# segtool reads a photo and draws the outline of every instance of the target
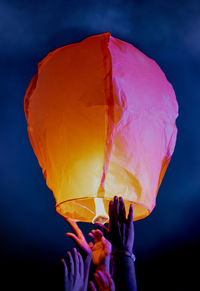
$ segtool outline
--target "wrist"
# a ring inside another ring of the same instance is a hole
[[[116,249],[116,250],[112,252],[112,256],[115,257],[119,257],[117,256],[122,257],[130,258],[133,262],[135,262],[136,258],[134,254],[128,250],[126,249]]]
[[[118,246],[117,248],[117,245],[114,249],[114,252],[118,252],[119,250],[119,252],[124,251],[129,251],[127,252],[132,253],[133,247],[134,246],[128,246],[130,247],[126,246]]]
[[[86,256],[85,260],[85,264],[88,265],[90,265],[92,260],[92,253],[88,253]]]

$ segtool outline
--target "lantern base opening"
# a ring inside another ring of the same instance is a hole
[[[109,220],[108,212],[110,200],[115,196],[111,196],[109,197],[98,198],[94,197],[88,197],[76,199],[65,201],[56,205],[56,211],[61,215],[66,218],[70,218],[76,221],[85,222],[91,222],[95,223],[98,222],[103,223],[107,223]],[[134,215],[133,219],[134,221],[142,219],[148,216],[152,210],[148,209],[144,204],[142,205],[132,201],[124,200],[125,207],[127,216],[128,215],[130,204],[133,204],[133,209]],[[96,204],[97,201],[104,204],[105,212],[97,211]],[[120,194],[117,195],[120,196]]]

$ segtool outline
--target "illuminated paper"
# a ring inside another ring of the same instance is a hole
[[[38,71],[31,81],[27,89],[24,102],[25,113],[27,121],[29,138],[46,180],[47,185],[53,192],[56,202],[56,210],[62,215],[80,221],[90,222],[95,221],[105,222],[108,218],[108,205],[113,196],[118,195],[124,198],[127,211],[130,203],[134,203],[134,220],[140,219],[149,215],[154,208],[159,187],[171,158],[175,146],[177,131],[175,122],[178,115],[178,106],[173,88],[158,65],[132,45],[113,37],[108,33],[88,37],[81,42],[62,47],[48,54],[38,65]]]

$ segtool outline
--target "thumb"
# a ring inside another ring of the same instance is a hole
[[[91,291],[97,291],[97,290],[93,282],[91,281],[90,280],[89,284]]]

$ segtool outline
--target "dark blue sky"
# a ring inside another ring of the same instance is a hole
[[[158,63],[173,86],[179,103],[178,138],[174,154],[158,194],[157,205],[152,214],[144,220],[135,223],[135,250],[139,267],[138,273],[143,271],[143,266],[155,258],[184,249],[197,244],[200,240],[200,150],[200,8],[199,1],[158,1],[120,1],[100,1],[90,0],[86,1],[42,0],[0,0],[0,128],[1,132],[0,153],[0,203],[1,207],[0,216],[1,223],[0,228],[2,257],[7,261],[42,263],[45,259],[52,267],[73,244],[64,236],[69,229],[65,222],[55,211],[53,195],[46,185],[36,158],[29,142],[26,127],[26,122],[23,109],[23,99],[29,81],[36,71],[38,62],[50,51],[64,45],[79,41],[90,35],[110,31],[113,36],[131,43]],[[80,224],[86,235],[92,226],[88,224]],[[179,256],[185,256],[183,251]]]

